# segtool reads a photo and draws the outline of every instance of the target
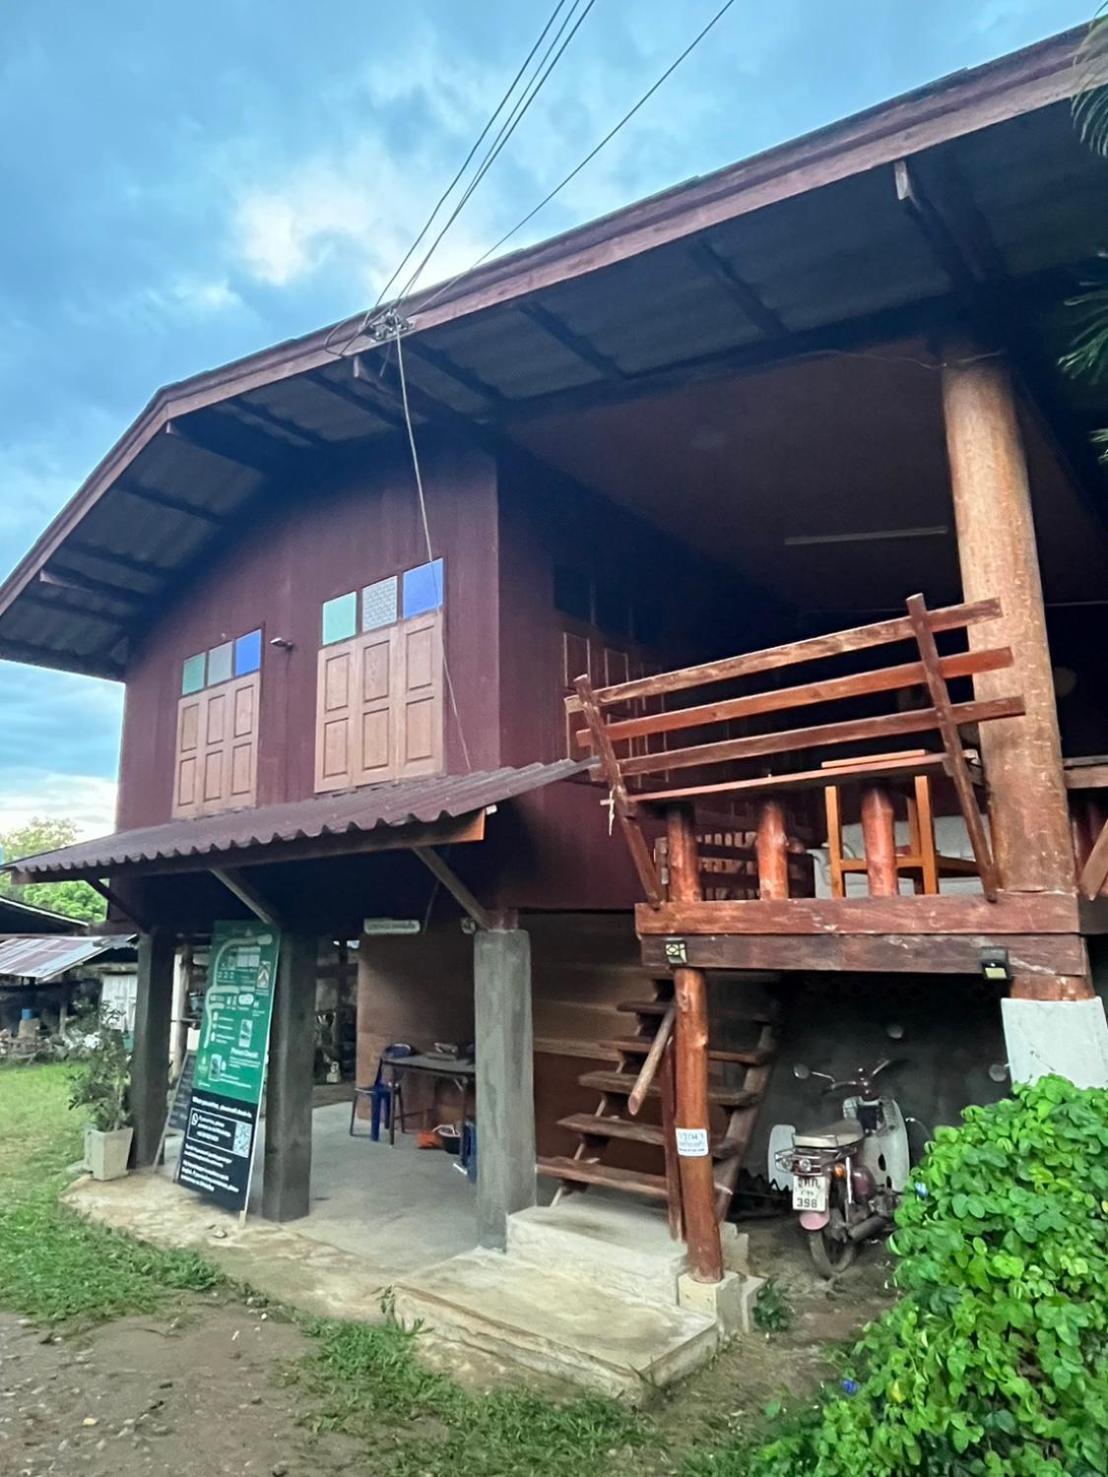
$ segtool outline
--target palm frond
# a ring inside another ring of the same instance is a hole
[[[1079,75],[1079,87],[1073,102],[1073,116],[1080,138],[1095,152],[1108,156],[1108,16],[1102,13],[1093,21],[1078,53],[1075,64]]]

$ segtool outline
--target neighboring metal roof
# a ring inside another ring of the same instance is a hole
[[[992,239],[1005,278],[1058,302],[1103,244],[1106,165],[1075,137],[1068,99],[1084,80],[1073,60],[1085,27],[933,84],[470,272],[440,291],[430,288],[406,304],[405,359],[414,418],[469,428],[492,424],[502,439],[525,420],[553,415],[586,394],[592,405],[678,383],[847,346],[853,325],[870,325],[861,343],[912,335],[938,304],[953,302],[952,284],[898,198],[892,171],[901,158],[940,164]],[[118,678],[125,676],[133,636],[237,519],[326,459],[364,466],[366,442],[401,426],[394,365],[355,319],[160,390],[0,589],[0,657]],[[1082,388],[1065,383],[1057,393],[1080,411]]]
[[[29,904],[10,896],[0,894],[0,934],[63,934],[70,935],[87,933],[87,926],[69,916]]]
[[[32,980],[39,983],[47,982],[105,953],[127,947],[133,941],[123,937],[53,937],[23,936],[0,940],[0,977],[6,976]]]
[[[102,876],[126,866],[196,856],[199,870],[217,864],[223,853],[293,841],[371,832],[379,828],[399,828],[469,815],[584,771],[588,764],[564,759],[555,763],[393,782],[298,801],[173,822],[111,835],[18,861],[13,867],[18,880],[48,880],[76,876]]]

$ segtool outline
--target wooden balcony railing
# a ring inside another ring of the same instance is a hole
[[[952,698],[949,683],[1012,667],[1011,649],[970,643],[969,631],[1001,616],[999,601],[987,600],[929,611],[919,595],[909,598],[906,616],[600,689],[582,675],[566,708],[583,719],[576,738],[594,754],[649,903],[661,903],[667,895],[665,849],[653,856],[640,824],[642,810],[683,808],[700,841],[697,868],[704,899],[780,899],[812,894],[812,867],[796,838],[813,829],[813,800],[831,833],[840,790],[858,788],[870,893],[897,894],[902,871],[910,870],[919,891],[937,891],[940,872],[920,830],[921,778],[949,780],[972,847],[973,864],[957,863],[958,872],[976,871],[987,899],[998,897],[994,863],[976,792],[981,778],[960,732],[965,726],[1018,716],[1025,710],[1019,693],[980,700]],[[915,853],[897,857],[892,791],[907,783],[912,794]],[[733,822],[696,823],[693,806],[722,804],[737,808]],[[874,650],[909,645],[908,659],[873,668]],[[903,750],[904,736],[931,734],[942,747]]]

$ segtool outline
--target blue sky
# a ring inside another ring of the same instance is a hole
[[[158,386],[357,311],[374,298],[536,36],[552,0],[315,0],[190,0],[184,7],[159,0],[7,0],[0,39],[0,163],[5,219],[0,235],[0,566],[6,573]],[[977,64],[1087,19],[1092,0],[916,0],[778,0],[773,6],[738,0],[708,40],[608,149],[513,244],[538,239],[694,174],[710,170],[958,69]],[[466,267],[547,192],[605,134],[719,6],[717,0],[598,0],[539,99],[430,265],[427,282]],[[90,834],[110,828],[122,693],[115,685],[0,663],[0,830],[34,813],[73,816]]]

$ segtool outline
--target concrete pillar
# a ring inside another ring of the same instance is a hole
[[[267,1220],[285,1222],[306,1216],[309,1210],[312,1144],[312,1098],[315,1045],[315,1001],[318,943],[316,936],[284,931],[281,938],[270,1040],[267,1080],[262,1213]]]
[[[534,1115],[532,1006],[530,940],[525,929],[481,930],[474,937],[475,1026],[477,1076],[478,1157],[477,1162],[477,1220],[480,1245],[504,1248],[508,1215],[536,1203],[536,1149]]]
[[[175,949],[173,933],[161,928],[139,935],[134,1040],[131,1067],[131,1111],[134,1128],[132,1163],[138,1169],[154,1163],[167,1111],[170,1023]]]
[[[1009,373],[1002,358],[962,339],[948,345],[942,382],[946,434],[963,590],[967,602],[996,596],[1003,605],[1002,619],[971,628],[971,644],[977,647],[1008,644],[1014,653],[1014,667],[973,679],[978,699],[1023,692],[1025,716],[981,724],[980,741],[988,783],[991,831],[1001,887],[1016,892],[1074,891],[1075,869],[1028,475]],[[1073,999],[1092,995],[1088,979],[1040,976],[1014,980],[1012,994],[1035,998]]]

